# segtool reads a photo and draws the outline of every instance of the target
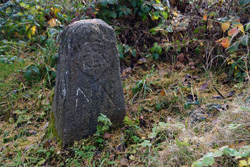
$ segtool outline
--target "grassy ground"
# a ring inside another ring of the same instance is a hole
[[[127,112],[123,128],[102,132],[103,136],[97,135],[77,142],[66,150],[62,150],[54,137],[48,131],[50,116],[53,89],[45,84],[46,79],[30,84],[23,78],[22,70],[32,61],[24,57],[22,62],[14,60],[13,63],[0,63],[0,77],[1,83],[0,110],[0,166],[7,166],[114,166],[191,166],[196,160],[196,166],[200,164],[204,166],[236,166],[246,162],[249,157],[249,140],[250,130],[249,125],[250,113],[250,97],[249,82],[222,84],[226,79],[226,74],[222,73],[218,75],[212,71],[204,71],[199,68],[192,70],[185,66],[178,71],[174,69],[174,65],[158,62],[147,62],[132,69],[123,70],[122,75]],[[35,54],[44,54],[45,52],[37,50]],[[217,90],[225,97],[223,98],[219,95]],[[207,158],[202,156],[210,152]]]

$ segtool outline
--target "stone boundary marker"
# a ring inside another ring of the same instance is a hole
[[[74,142],[75,140],[79,140],[95,133],[97,124],[97,117],[102,113],[106,115],[115,124],[121,124],[125,115],[125,106],[123,90],[120,75],[120,67],[116,41],[115,33],[111,26],[110,26],[100,19],[90,19],[75,22],[67,26],[62,33],[61,38],[59,53],[55,91],[52,108],[52,119],[57,135],[60,139],[63,147]]]

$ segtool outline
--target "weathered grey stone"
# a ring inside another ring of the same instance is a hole
[[[54,99],[52,109],[54,117],[57,134],[61,139],[63,146],[65,146],[76,140],[78,140],[93,134],[96,130],[97,122],[97,117],[102,113],[111,119],[112,123],[118,124],[122,122],[125,115],[125,107],[123,91],[120,75],[120,71],[118,53],[117,49],[115,33],[111,26],[108,25],[103,21],[99,19],[91,19],[74,22],[66,27],[61,36],[58,65]]]

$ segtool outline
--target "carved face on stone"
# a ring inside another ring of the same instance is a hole
[[[92,42],[87,42],[81,46],[81,51],[77,53],[77,63],[78,67],[82,72],[96,80],[97,79],[103,74],[110,65],[114,59],[113,57],[112,59],[112,55],[116,55],[116,50],[111,48],[107,48],[109,47],[109,45]],[[106,50],[110,51],[108,54]],[[111,54],[110,52],[111,50],[112,52]]]

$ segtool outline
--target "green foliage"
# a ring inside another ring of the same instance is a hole
[[[95,141],[98,146],[101,147],[103,146],[103,142],[104,142],[103,136],[109,129],[112,124],[109,118],[105,115],[101,113],[100,112],[100,116],[98,116],[98,122],[100,122],[100,125],[97,125],[97,130],[95,134]]]
[[[153,21],[154,20],[163,19],[167,19],[168,15],[168,9],[166,12],[165,8],[167,8],[164,4],[159,1],[151,1],[145,0],[147,1],[139,0],[131,0],[127,1],[121,0],[109,0],[111,1],[105,0],[101,0],[96,2],[96,4],[91,6],[95,6],[101,11],[97,13],[98,17],[107,20],[111,18],[115,19],[119,17],[119,18],[132,16],[136,18],[137,17],[141,18],[141,20],[146,21],[148,17],[151,17]],[[95,2],[91,3],[94,4],[94,3]]]
[[[136,86],[132,89],[133,94],[135,95],[141,93],[142,93],[145,98],[147,93],[147,92],[151,92],[152,91],[150,87],[151,83],[149,82],[147,82],[147,77],[150,75],[146,75],[143,79],[136,82]]]
[[[142,141],[138,135],[136,131],[136,130],[140,130],[141,132],[141,128],[137,125],[139,125],[139,120],[137,119],[130,119],[129,117],[125,116],[124,121],[124,123],[127,127],[125,131],[124,130],[125,134],[125,141],[124,141],[126,145],[135,144],[136,144]]]
[[[133,55],[131,56],[136,57],[136,50],[129,46],[124,44],[120,45],[122,44],[118,44],[119,59],[120,58],[122,60],[123,60],[129,55]]]
[[[9,1],[3,5],[0,9],[0,13],[2,16],[0,20],[0,27],[2,31],[1,35],[5,35],[0,37],[3,39],[5,37],[8,39],[19,38],[23,39],[26,38],[31,39],[31,37],[35,35],[35,31],[36,31],[40,32],[45,26],[45,16],[44,18],[45,13],[46,13],[44,8],[35,1],[32,1],[28,2],[23,0],[19,1],[14,0],[16,1]]]
[[[155,60],[159,59],[159,55],[160,56],[162,52],[162,48],[156,41],[153,46],[150,51],[151,51],[153,59]]]
[[[89,145],[84,144],[86,143],[82,143],[82,145],[75,145],[74,150],[74,157],[68,158],[66,160],[66,166],[82,166],[83,162],[87,161],[88,163],[92,163],[91,162],[93,159],[95,152],[96,149],[95,146]]]
[[[212,166],[214,164],[216,156],[217,157],[222,157],[223,155],[227,155],[233,157],[237,157],[237,159],[241,158],[245,158],[249,157],[250,151],[250,146],[244,146],[238,150],[238,151],[232,148],[227,147],[229,146],[225,146],[218,149],[213,152],[210,152],[208,153],[198,160],[194,162],[193,161],[192,167],[199,167]]]

